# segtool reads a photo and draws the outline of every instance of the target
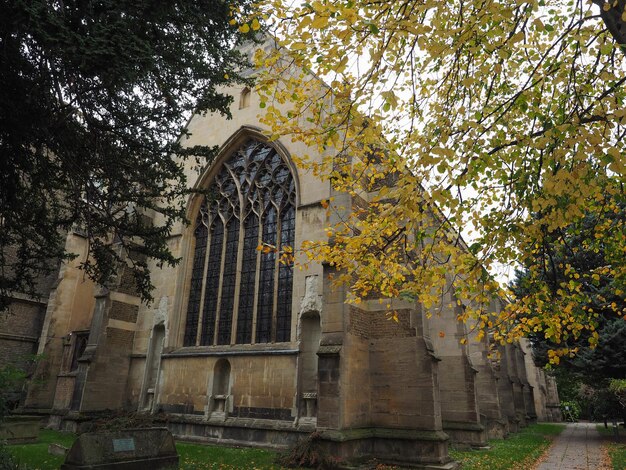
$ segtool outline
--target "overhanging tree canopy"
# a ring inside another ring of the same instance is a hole
[[[614,251],[609,268],[617,296],[624,296],[626,235],[623,222],[610,217],[624,193],[626,113],[626,64],[622,46],[626,15],[624,1],[595,5],[579,0],[412,1],[388,2],[318,0],[301,3],[268,0],[261,3],[284,49],[273,55],[256,57],[266,73],[259,83],[266,109],[265,120],[275,135],[290,135],[319,149],[326,157],[322,164],[313,164],[302,154],[303,164],[354,196],[370,193],[371,203],[349,215],[336,208],[344,220],[330,230],[332,242],[306,246],[309,256],[331,262],[343,273],[337,280],[351,283],[354,302],[376,289],[385,297],[409,296],[436,310],[443,291],[453,283],[458,298],[468,300],[465,317],[475,316],[483,328],[500,327],[497,338],[525,333],[526,305],[513,303],[496,319],[482,309],[490,297],[503,294],[483,270],[498,263],[531,265],[547,244],[564,237],[564,228],[592,213],[598,219],[588,241],[603,240]],[[567,314],[583,281],[576,269],[569,269],[560,288],[564,295],[557,297],[538,275],[533,279],[546,295],[534,304],[532,331],[559,343],[560,328],[592,331],[596,323],[593,310],[581,318]],[[307,71],[313,70],[331,85],[327,89]],[[457,234],[466,232],[473,243],[466,247]],[[392,187],[379,184],[390,176],[398,182]],[[612,314],[621,317],[626,313],[616,306]]]
[[[213,149],[182,149],[177,141],[192,110],[227,113],[231,98],[220,93],[215,87],[245,81],[239,74],[247,59],[234,49],[244,38],[232,23],[233,15],[247,13],[248,0],[175,1],[123,0],[83,1],[0,1],[0,196],[0,311],[11,291],[29,291],[49,260],[67,256],[63,249],[65,232],[73,226],[82,228],[90,243],[90,256],[81,262],[89,277],[105,285],[121,260],[132,262],[141,297],[149,300],[151,287],[146,257],[170,264],[175,262],[165,243],[174,222],[184,217],[180,196],[187,189],[180,157],[191,155],[210,157]],[[145,216],[156,215],[154,224]],[[135,253],[127,259],[130,248]]]
[[[611,267],[621,255],[614,251],[616,247],[606,243],[604,239],[595,237],[596,214],[590,214],[578,223],[569,226],[558,234],[537,253],[535,260],[525,269],[518,272],[511,288],[526,314],[519,326],[531,340],[535,361],[542,365],[552,362],[560,363],[570,372],[579,377],[588,384],[597,385],[609,378],[622,379],[626,377],[626,322],[614,312],[626,309],[626,301],[620,293],[620,285],[616,286]],[[533,306],[540,301],[549,302],[553,299],[559,299],[555,302],[558,310],[553,313],[551,326],[555,340],[545,337],[544,331],[534,332]],[[610,204],[615,210],[605,218],[613,220],[616,226],[626,218],[625,204]],[[575,273],[580,281],[573,291],[563,289],[563,284],[568,284],[571,272]],[[592,312],[595,329],[584,331],[581,324]],[[562,314],[572,319],[563,326]],[[577,354],[558,354],[563,348]]]

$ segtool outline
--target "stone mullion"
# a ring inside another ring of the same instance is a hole
[[[190,247],[191,261],[188,266],[190,270],[190,277],[185,304],[186,306],[186,315],[184,325],[183,346],[195,346],[197,342],[198,326],[198,320],[201,309],[202,286],[204,280],[203,276],[206,267],[205,263],[208,246],[208,230],[202,222],[199,215],[192,233],[192,242]],[[195,328],[195,336],[190,336],[194,331]]]
[[[260,263],[261,255],[262,251],[257,250],[256,258],[255,275],[254,296],[253,307],[252,322],[251,343],[254,344],[256,343],[256,329],[257,323],[258,301],[260,294],[259,290],[260,282],[260,269],[261,261]],[[258,219],[259,228],[257,231],[257,246],[261,246],[262,242],[263,231],[262,218],[259,214]]]
[[[222,243],[221,257],[220,264],[220,273],[216,303],[216,312],[214,326],[213,337],[210,345],[215,345],[217,342],[217,337],[219,328],[219,324],[221,312],[221,304],[224,267],[226,259],[226,253],[227,243],[229,232],[228,225],[229,227],[229,221],[224,221],[224,232]]]
[[[231,337],[230,344],[236,344],[236,339],[238,319],[240,288],[243,259],[244,241],[246,230],[246,219],[244,219],[244,203],[239,206],[242,208],[240,214],[239,235],[237,245],[237,257],[235,273],[235,287],[232,311],[231,324]]]
[[[277,322],[278,297],[280,266],[280,250],[282,231],[281,215],[282,216],[281,212],[277,207],[276,212],[276,236],[275,240],[276,254],[274,262],[274,284],[272,313],[271,330],[271,342],[276,342]]]
[[[207,275],[209,262],[210,249],[212,238],[212,232],[209,225],[207,236],[206,249],[204,264],[202,281],[201,288],[201,293],[198,317],[197,331],[196,338],[196,346],[200,345],[202,333],[202,328],[204,313],[204,303],[206,292]]]

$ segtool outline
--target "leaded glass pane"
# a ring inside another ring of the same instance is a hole
[[[196,344],[202,287],[202,276],[203,278],[208,232],[207,227],[203,224],[201,218],[201,213],[198,217],[197,227],[195,231],[195,242],[194,257],[187,313],[184,341],[184,346],[192,346]]]
[[[253,311],[255,295],[255,281],[258,253],[257,251],[259,226],[257,214],[251,213],[247,218],[245,222],[245,234],[243,252],[242,269],[240,285],[239,306],[238,311],[236,343],[241,344],[251,343],[252,339],[252,331]]]
[[[233,217],[227,227],[227,237],[225,253],[225,260],[223,270],[218,335],[217,344],[230,344],[235,288],[239,233],[239,221]]]
[[[214,335],[218,295],[219,282],[220,278],[223,237],[223,224],[220,218],[216,216],[212,229],[205,290],[203,313],[201,341],[201,345],[212,345]]]
[[[289,341],[291,332],[291,313],[292,295],[293,273],[293,264],[290,260],[284,259],[279,265],[278,293],[277,300],[277,315],[276,338],[276,342]],[[281,229],[281,249],[287,246],[293,247],[294,234],[295,228],[295,211],[292,205],[282,214]]]
[[[256,342],[261,343],[271,342],[271,333],[274,292],[274,276],[276,255],[272,250],[261,255],[258,303]],[[268,245],[272,246],[276,246],[276,210],[272,204],[264,217],[263,226],[263,242]]]

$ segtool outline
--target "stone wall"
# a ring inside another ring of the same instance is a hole
[[[476,375],[478,371],[470,361],[467,340],[468,335],[465,324],[457,320],[459,306],[454,296],[449,294],[442,297],[441,304],[427,320],[436,355],[439,360],[439,387],[441,399],[441,410],[444,430],[458,443],[463,445],[482,446],[486,445],[486,435],[484,426],[481,422],[478,404],[476,386]]]
[[[507,352],[507,345],[502,345],[498,347],[498,362],[496,371],[498,376],[498,388],[500,407],[503,418],[507,420],[507,430],[510,432],[516,432],[521,428],[520,418],[516,412],[514,393],[514,372],[510,370]]]
[[[26,298],[13,298],[6,312],[0,312],[0,369],[10,365],[24,372],[27,378],[32,375],[36,366],[35,357],[38,347],[39,337],[45,313],[45,304]],[[8,393],[7,400],[9,408],[13,408],[22,404],[26,396],[26,392],[22,384],[16,384],[13,390]]]
[[[25,370],[29,369],[32,356],[36,353],[41,329],[45,313],[45,304],[26,298],[14,298],[7,311],[0,313],[0,367],[10,364]]]
[[[528,382],[532,391],[532,396],[528,400],[532,400],[537,421],[550,421],[546,408],[547,390],[544,371],[535,366],[533,359],[530,342],[526,339],[520,339],[520,347],[524,355],[525,367]]]
[[[259,353],[253,355],[245,354],[238,354],[208,356],[200,354],[194,357],[192,353],[186,355],[166,354],[162,359],[159,391],[157,398],[157,409],[172,413],[182,413],[208,416],[212,410],[208,408],[212,393],[211,380],[217,361],[227,359],[230,365],[229,389],[228,393],[232,398],[228,403],[227,413],[229,417],[293,420],[295,408],[295,381],[296,357],[294,353],[286,354],[269,351],[266,355]]]
[[[87,245],[85,239],[78,234],[71,232],[66,239],[66,250],[77,255],[75,259],[62,265],[58,274],[58,280],[49,295],[37,353],[44,355],[38,362],[27,396],[25,406],[31,409],[52,410],[55,405],[55,395],[57,387],[57,380],[61,377],[60,397],[57,403],[64,403],[68,401],[66,389],[72,379],[66,379],[67,369],[67,339],[72,332],[89,330],[94,302],[94,285],[77,266],[87,254]]]
[[[25,372],[28,378],[32,375],[36,366],[34,357],[37,353],[39,348],[39,341],[44,321],[48,296],[56,281],[58,270],[58,261],[51,260],[51,273],[35,279],[33,291],[28,294],[22,293],[13,293],[8,308],[0,313],[0,368],[11,365]],[[9,406],[15,406],[22,404],[26,394],[22,387],[18,386],[9,396]],[[11,264],[17,257],[16,247],[6,247],[4,253],[7,264]]]
[[[475,380],[476,394],[476,398],[479,410],[481,424],[485,426],[487,437],[491,439],[505,437],[507,433],[506,421],[503,416],[500,404],[498,377],[495,366],[496,360],[495,356],[496,352],[494,347],[493,351],[489,344],[489,337],[487,334],[479,340],[477,332],[470,323],[467,343],[470,362],[472,366],[477,372]]]
[[[64,266],[49,302],[39,350],[46,353],[38,368],[39,384],[30,388],[29,407],[77,420],[78,412],[112,409],[163,411],[174,417],[170,423],[176,434],[209,441],[277,446],[295,442],[302,434],[318,430],[327,449],[343,457],[372,456],[401,462],[449,465],[447,448],[450,435],[459,443],[481,446],[486,442],[484,426],[504,418],[511,429],[532,414],[527,394],[531,389],[524,359],[514,344],[503,347],[498,369],[486,343],[460,344],[469,335],[465,325],[455,321],[461,307],[451,295],[445,298],[446,307],[428,321],[419,303],[393,299],[389,308],[372,298],[357,305],[347,305],[347,288],[331,286],[332,266],[312,263],[307,270],[294,270],[290,340],[278,343],[183,346],[193,255],[193,228],[180,224],[174,226],[168,243],[173,255],[182,259],[180,265],[159,267],[150,261],[155,301],[148,305],[138,302],[129,270],[121,269],[117,282],[105,289],[96,289],[71,262]],[[232,121],[211,115],[194,116],[190,123],[191,136],[183,138],[183,145],[218,145],[224,150],[214,163],[198,172],[189,164],[184,171],[195,188],[206,187],[227,154],[248,137],[263,138],[257,126],[258,99],[253,94],[250,107],[239,109],[235,98]],[[367,195],[358,198],[334,192],[328,183],[321,183],[311,173],[293,170],[298,193],[295,232],[296,247],[304,240],[328,240],[323,227],[339,222],[353,204],[367,204]],[[311,149],[294,142],[274,142],[284,156],[311,153]],[[73,234],[68,239],[68,249],[79,254],[76,264],[87,252],[84,240]],[[73,351],[77,334],[88,334],[87,346],[77,359]],[[190,220],[196,217],[200,199],[192,196],[185,202]],[[321,201],[332,198],[339,209],[327,212]],[[242,88],[229,90],[237,98]],[[395,311],[397,322],[390,318]]]

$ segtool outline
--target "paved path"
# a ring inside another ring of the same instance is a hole
[[[601,450],[602,439],[596,428],[596,424],[592,423],[567,423],[567,427],[555,440],[549,452],[549,455],[536,470],[596,470],[600,468],[602,459]]]

